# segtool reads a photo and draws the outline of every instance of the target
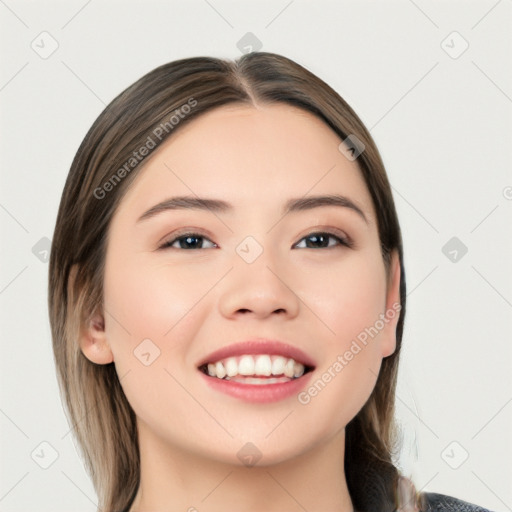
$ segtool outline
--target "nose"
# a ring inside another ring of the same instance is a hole
[[[219,300],[220,313],[226,318],[232,319],[243,318],[250,318],[263,319],[277,315],[281,318],[292,319],[298,315],[300,304],[300,300],[293,288],[293,276],[288,272],[281,271],[275,260],[268,256],[266,250],[257,260],[250,264],[240,259],[234,262],[234,267],[225,278],[225,282]]]

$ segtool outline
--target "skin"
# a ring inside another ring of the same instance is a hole
[[[211,111],[185,126],[151,156],[124,197],[110,224],[104,280],[105,311],[98,311],[81,340],[82,351],[93,363],[104,364],[114,361],[126,395],[137,416],[141,457],[141,484],[131,512],[168,511],[298,511],[353,510],[343,469],[345,426],[358,412],[373,391],[382,360],[395,351],[397,314],[307,405],[299,403],[296,396],[268,404],[249,403],[208,388],[194,364],[215,349],[254,337],[278,339],[300,347],[317,362],[311,384],[349,348],[355,337],[399,301],[400,262],[394,253],[388,278],[381,255],[374,207],[356,161],[349,161],[338,149],[341,140],[327,125],[311,114],[287,105],[249,107],[232,105]],[[143,213],[166,198],[181,195],[222,199],[233,204],[233,212],[222,213],[194,210],[169,210],[137,223]],[[347,207],[325,206],[282,216],[281,210],[286,199],[335,193],[347,196],[361,208],[369,223]],[[329,238],[332,247],[305,246],[311,233],[333,231],[354,241],[351,249]],[[177,241],[173,248],[157,249],[162,242],[174,239],[184,231],[202,234],[203,249],[182,249]],[[235,250],[248,235],[256,238],[264,252],[250,265]],[[161,353],[148,367],[133,355],[138,345],[148,337]],[[246,468],[236,455],[250,441],[263,455],[255,466]]]

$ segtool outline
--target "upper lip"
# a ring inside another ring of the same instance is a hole
[[[236,343],[219,349],[212,352],[200,360],[196,367],[200,367],[208,363],[213,363],[229,357],[234,357],[244,355],[268,354],[269,355],[279,355],[291,358],[307,367],[315,368],[315,361],[307,354],[297,347],[277,340],[273,340],[258,338]]]

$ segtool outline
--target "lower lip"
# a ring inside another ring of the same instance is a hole
[[[309,382],[312,370],[298,378],[286,382],[280,383],[256,385],[254,384],[247,384],[211,377],[198,370],[201,375],[209,386],[213,389],[242,400],[255,403],[266,403],[275,402],[286,399],[293,395],[297,395],[306,385]]]

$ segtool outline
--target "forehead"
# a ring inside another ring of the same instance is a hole
[[[371,199],[356,161],[349,161],[339,149],[341,139],[327,124],[311,113],[285,104],[274,104],[261,107],[234,105],[223,106],[203,114],[183,127],[164,142],[144,164],[122,203],[141,209],[170,195],[191,195],[224,199],[241,208],[255,203],[281,206],[287,198],[309,195],[339,193],[350,197],[358,202],[370,219],[373,213]]]

